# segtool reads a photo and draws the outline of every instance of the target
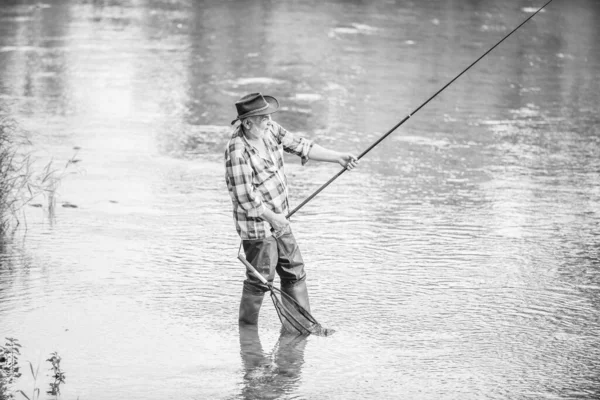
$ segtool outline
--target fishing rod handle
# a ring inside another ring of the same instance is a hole
[[[268,281],[247,261],[244,255],[240,254],[238,254],[238,259],[246,266],[247,270],[254,274],[263,284],[268,285]]]

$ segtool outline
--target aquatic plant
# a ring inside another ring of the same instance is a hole
[[[37,382],[39,377],[39,365],[35,370],[32,363],[28,362],[33,379],[33,387],[30,395],[26,394],[23,390],[18,390],[14,391],[13,387],[17,379],[22,375],[20,371],[19,362],[21,344],[14,338],[7,337],[5,345],[0,347],[0,400],[15,400],[15,393],[18,393],[28,400],[39,399],[41,391],[37,386]],[[53,352],[47,360],[51,365],[50,371],[52,380],[46,393],[53,396],[58,399],[60,392],[60,385],[65,383],[66,376],[60,365],[61,361],[61,357],[57,352]]]
[[[27,146],[31,144],[24,131],[12,120],[0,116],[0,237],[16,229],[25,218],[23,208],[27,205],[38,207],[45,207],[41,204],[33,203],[35,199],[41,196],[45,197],[47,201],[46,209],[50,217],[54,216],[55,202],[55,194],[66,169],[74,160],[69,160],[62,171],[55,169],[51,160],[44,167],[36,171],[31,153],[22,150]]]
[[[28,362],[30,367],[31,372],[34,379],[33,384],[32,394],[30,398],[26,393],[21,390],[16,391],[19,393],[23,396],[28,400],[34,400],[39,399],[40,393],[40,389],[35,386],[37,386],[36,382],[39,375],[39,365],[35,372],[33,366],[31,362]]]
[[[21,376],[19,364],[20,349],[21,347],[17,339],[7,337],[5,345],[0,347],[0,400],[6,400],[14,398],[10,390],[12,385],[15,383],[16,379]]]
[[[65,383],[65,374],[62,370],[60,366],[61,358],[57,352],[53,352],[50,357],[47,361],[51,363],[52,367],[51,369],[52,373],[52,378],[54,378],[54,381],[50,383],[50,389],[45,393],[56,396],[57,399],[60,394],[60,385]]]
[[[53,352],[46,361],[51,363],[52,378],[55,379],[50,384],[50,389],[45,393],[55,396],[55,399],[58,399],[60,394],[60,385],[65,383],[66,377],[60,366],[61,357],[59,356],[57,352]],[[23,390],[18,390],[16,391],[28,400],[35,400],[39,399],[41,391],[37,386],[37,381],[39,377],[39,366],[34,372],[33,364],[28,361],[33,379],[33,386],[31,396],[28,396]]]

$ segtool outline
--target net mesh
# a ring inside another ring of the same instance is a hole
[[[307,335],[328,336],[334,333],[334,330],[325,328],[305,309],[301,306],[290,296],[269,284],[270,295],[280,320],[285,331],[294,334]]]

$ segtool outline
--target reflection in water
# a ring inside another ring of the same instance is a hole
[[[275,399],[287,394],[292,393],[299,383],[301,378],[301,371],[304,361],[304,352],[308,336],[290,334],[282,332],[272,351],[267,354],[263,350],[258,331],[258,325],[250,325],[240,324],[239,330],[240,336],[240,350],[244,372],[244,381],[241,395],[243,399]]]
[[[35,265],[32,259],[27,255],[22,246],[24,238],[16,234],[4,236],[0,235],[0,340],[3,340],[5,336],[10,336],[11,332],[7,332],[1,322],[1,317],[3,313],[14,309],[16,302],[20,302],[22,307],[29,307],[31,298],[35,296],[31,288],[35,286],[35,280],[37,276],[34,271]],[[10,294],[14,290],[19,293],[18,299]]]

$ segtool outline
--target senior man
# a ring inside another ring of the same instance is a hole
[[[238,116],[231,124],[236,126],[225,151],[226,182],[233,205],[233,216],[236,228],[241,239],[246,258],[269,282],[273,281],[276,271],[280,278],[281,291],[292,297],[296,302],[310,312],[310,308],[303,260],[286,216],[289,211],[287,180],[284,171],[283,151],[300,156],[303,165],[309,160],[337,163],[351,171],[359,162],[353,154],[326,149],[308,139],[294,135],[270,118],[280,107],[275,97],[254,93],[242,97],[235,104]],[[239,322],[245,324],[257,324],[260,310],[266,289],[256,277],[247,271],[243,287],[239,311]]]

